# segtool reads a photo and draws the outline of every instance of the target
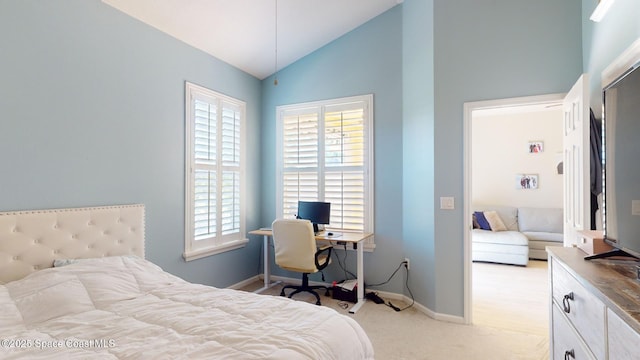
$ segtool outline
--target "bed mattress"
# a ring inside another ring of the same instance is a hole
[[[38,271],[22,279],[0,286],[0,358],[50,359],[54,358],[77,359],[348,359],[373,359],[373,348],[365,332],[354,320],[331,309],[289,299],[189,283],[164,271],[150,262],[134,256],[73,260],[68,265]]]

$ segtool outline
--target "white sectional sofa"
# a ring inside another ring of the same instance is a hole
[[[526,266],[529,259],[547,260],[545,246],[561,246],[563,242],[563,210],[558,208],[541,208],[498,206],[485,205],[481,206],[474,206],[474,211],[484,212],[489,211],[496,211],[507,230],[500,231],[477,229],[472,229],[472,261],[501,263]]]

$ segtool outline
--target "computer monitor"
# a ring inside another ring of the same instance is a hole
[[[298,201],[298,211],[297,218],[302,219],[306,219],[312,222],[315,234],[318,232],[318,224],[330,224],[330,203],[325,202]]]

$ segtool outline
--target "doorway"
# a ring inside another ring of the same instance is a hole
[[[556,107],[559,111],[557,122],[562,125],[562,104],[565,94],[552,94],[547,95],[465,103],[464,108],[464,136],[465,152],[464,167],[465,171],[464,178],[464,214],[465,224],[472,224],[474,193],[474,176],[481,178],[477,168],[474,173],[473,129],[474,121],[478,121],[485,114],[500,114],[505,115],[520,113],[528,111],[541,111]],[[473,271],[474,265],[471,254],[471,226],[465,226],[464,237],[465,265],[465,323],[473,323]],[[492,271],[501,267],[506,267],[506,272],[510,267],[512,271],[521,270],[508,265],[497,265],[487,264],[482,269],[484,277],[486,271]],[[511,169],[506,173],[501,175],[504,181],[511,182],[515,181],[517,174],[522,171]],[[534,142],[544,139],[533,138],[522,141],[522,151],[526,151],[529,141]],[[546,267],[540,264],[536,264],[535,268],[540,268],[544,271]],[[549,150],[555,152],[559,151],[561,160],[562,148]],[[504,131],[494,136],[505,136]],[[544,277],[544,284],[546,287],[546,277]],[[496,281],[504,281],[505,277]]]

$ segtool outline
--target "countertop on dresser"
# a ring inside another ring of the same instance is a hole
[[[638,332],[640,332],[640,281],[636,279],[636,267],[640,266],[640,262],[632,260],[596,259],[592,260],[583,260],[587,254],[577,248],[565,247],[547,247],[548,254],[566,265],[566,268],[584,287],[588,289],[612,310]]]

